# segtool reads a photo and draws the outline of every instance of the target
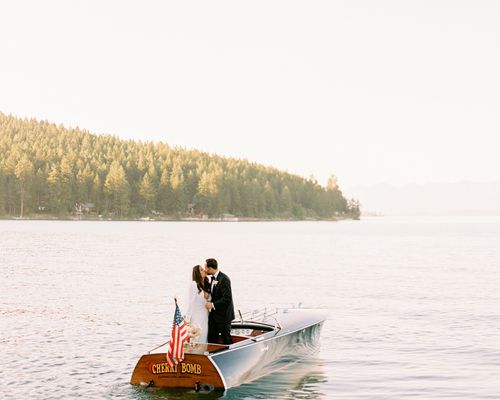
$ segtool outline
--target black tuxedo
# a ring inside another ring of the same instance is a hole
[[[216,283],[212,285],[211,295],[212,297],[212,302],[215,308],[210,311],[209,316],[208,341],[210,343],[218,343],[219,335],[220,335],[224,344],[231,344],[231,321],[235,318],[231,287],[231,282],[229,278],[226,274],[219,272],[217,276]]]

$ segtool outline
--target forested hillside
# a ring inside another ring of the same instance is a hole
[[[221,157],[197,151],[171,147],[164,143],[128,141],[109,135],[97,135],[78,129],[70,129],[44,121],[18,118],[0,113],[0,215],[9,216],[51,215],[65,217],[76,213],[121,218],[148,216],[171,218],[208,216],[218,217],[226,213],[249,218],[331,218],[338,215],[357,217],[359,212],[356,202],[348,202],[341,193],[333,176],[325,189],[315,181],[243,160]]]

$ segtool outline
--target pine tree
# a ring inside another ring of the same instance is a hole
[[[152,204],[157,194],[157,190],[155,186],[154,179],[151,177],[149,172],[146,172],[140,184],[139,191],[140,195],[144,201],[144,210],[147,214],[149,209],[153,204]]]
[[[19,184],[20,200],[20,217],[22,218],[24,215],[24,205],[26,192],[28,191],[28,186],[30,182],[33,178],[33,166],[27,156],[23,156],[16,166],[15,171],[15,175],[17,179]]]
[[[165,168],[161,175],[158,192],[159,199],[158,202],[160,210],[164,213],[168,213],[172,210],[173,198],[173,192],[172,188],[170,184],[170,179],[169,174],[167,169]]]
[[[125,171],[118,161],[113,161],[106,179],[104,187],[106,193],[109,197],[109,208],[113,213],[117,213],[121,217],[127,215],[129,208],[129,195],[130,187],[125,175]]]
[[[56,214],[60,214],[62,210],[62,204],[61,200],[62,194],[62,186],[60,174],[59,169],[57,165],[52,165],[52,166],[47,178],[47,182],[49,187],[49,210],[56,213]]]

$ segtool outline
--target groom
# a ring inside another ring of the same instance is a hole
[[[214,258],[208,258],[205,265],[207,274],[210,275],[211,289],[211,302],[206,302],[206,307],[209,312],[208,343],[218,343],[218,337],[221,336],[223,344],[232,344],[231,333],[231,321],[235,318],[231,288],[231,283],[229,277],[218,270],[218,263]]]

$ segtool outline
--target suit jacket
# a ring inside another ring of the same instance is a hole
[[[212,296],[212,302],[215,308],[210,314],[218,321],[224,321],[229,324],[235,317],[234,310],[231,288],[231,282],[229,278],[226,274],[219,272],[217,279],[217,284],[213,285]]]

